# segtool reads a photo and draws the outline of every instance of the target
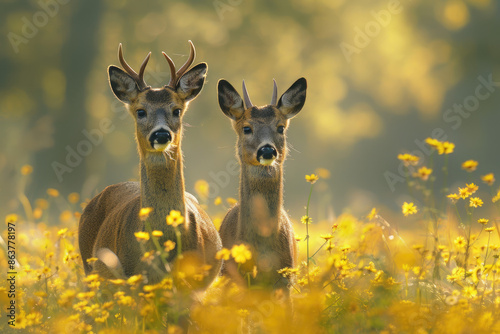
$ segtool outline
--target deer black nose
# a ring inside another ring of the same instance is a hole
[[[257,160],[261,161],[259,160],[263,159],[268,160],[275,159],[277,156],[277,152],[275,148],[270,145],[266,145],[262,147],[257,151]]]
[[[154,144],[159,144],[163,145],[166,144],[171,141],[172,137],[170,132],[166,130],[162,129],[153,133],[150,137],[150,142],[152,147],[154,147]]]

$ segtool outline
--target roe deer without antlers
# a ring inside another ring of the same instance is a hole
[[[232,125],[237,135],[237,154],[241,167],[239,201],[225,216],[220,229],[221,238],[224,247],[230,249],[234,244],[245,243],[252,247],[253,260],[241,267],[244,271],[252,271],[253,265],[257,267],[256,284],[288,289],[289,282],[276,272],[285,267],[293,268],[296,262],[297,250],[292,224],[283,206],[283,165],[287,151],[285,134],[291,118],[297,115],[305,103],[307,84],[305,78],[300,78],[277,100],[277,88],[275,80],[271,104],[261,107],[254,106],[251,102],[244,81],[243,84],[244,108],[242,99],[230,83],[221,79],[218,84],[219,105],[224,114],[231,119]],[[243,281],[234,261],[225,261],[223,273],[242,285]]]
[[[165,265],[159,270],[161,261],[148,265],[141,260],[143,253],[134,233],[147,230],[139,217],[140,208],[152,207],[153,211],[147,219],[152,229],[162,231],[163,235],[159,241],[161,246],[167,240],[177,241],[174,228],[166,224],[166,216],[173,210],[180,211],[185,218],[185,223],[180,226],[183,259],[189,258],[192,265],[202,268],[204,264],[212,266],[200,287],[207,286],[219,272],[221,264],[215,257],[216,252],[221,249],[221,240],[212,222],[193,196],[184,190],[183,159],[181,150],[182,128],[182,119],[190,101],[198,95],[203,86],[207,70],[207,63],[201,63],[189,69],[195,57],[194,45],[189,41],[191,49],[189,59],[176,73],[174,62],[163,52],[169,64],[171,75],[170,83],[161,88],[152,88],[146,84],[143,78],[145,69],[151,53],[147,55],[138,74],[124,61],[121,44],[119,48],[119,59],[125,71],[115,66],[109,66],[108,70],[110,86],[115,96],[127,106],[135,121],[135,133],[140,159],[140,182],[124,182],[108,187],[90,201],[81,217],[79,227],[79,244],[86,275],[93,271],[106,278],[123,277],[146,273],[149,284],[161,281],[166,271]],[[92,266],[85,261],[92,257],[100,258]],[[167,260],[172,263],[178,250],[174,249]]]

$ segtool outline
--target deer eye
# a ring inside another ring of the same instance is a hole
[[[243,127],[243,130],[244,134],[250,134],[252,133],[252,129],[248,126],[244,126],[246,127]]]
[[[284,126],[278,126],[277,131],[278,133],[283,134],[284,132]]]
[[[175,109],[173,112],[173,116],[178,117],[179,117],[181,113],[181,109]]]
[[[137,115],[138,118],[142,118],[146,116],[147,114],[145,110],[143,109],[139,109],[136,111]]]

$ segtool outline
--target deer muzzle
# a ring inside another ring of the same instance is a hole
[[[153,132],[150,137],[149,140],[152,148],[157,151],[163,151],[168,147],[172,140],[172,136],[169,130],[161,129],[160,130]]]
[[[266,145],[262,147],[257,151],[257,159],[261,165],[267,166],[272,164],[275,160],[277,157],[277,152],[275,148],[270,145]]]

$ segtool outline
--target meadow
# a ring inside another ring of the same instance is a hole
[[[279,273],[291,279],[291,296],[293,304],[293,320],[287,318],[287,302],[283,290],[268,291],[252,285],[252,281],[259,273],[245,266],[253,256],[244,244],[223,250],[216,255],[222,259],[234,258],[248,282],[248,288],[240,288],[223,278],[218,278],[204,294],[196,294],[193,306],[190,295],[195,282],[203,279],[205,269],[187,265],[170,272],[161,283],[148,286],[141,275],[106,281],[95,275],[84,276],[77,243],[78,219],[88,200],[77,193],[62,194],[56,189],[47,189],[46,196],[30,201],[22,192],[31,180],[33,168],[27,164],[19,170],[21,211],[7,214],[1,236],[2,250],[0,261],[2,272],[12,264],[15,272],[15,291],[16,311],[15,326],[9,326],[6,320],[10,310],[2,306],[0,329],[4,333],[180,333],[179,319],[189,315],[193,322],[192,331],[202,333],[239,333],[252,326],[264,333],[500,333],[499,238],[500,190],[493,173],[481,175],[477,171],[478,161],[468,160],[459,165],[448,165],[449,156],[455,149],[455,144],[428,138],[426,143],[433,151],[425,166],[419,157],[406,153],[396,156],[405,167],[408,195],[412,200],[401,204],[401,211],[393,212],[372,208],[362,217],[354,217],[347,209],[332,221],[316,221],[308,207],[317,200],[313,188],[330,174],[323,168],[303,177],[304,216],[292,217],[300,252],[300,264],[295,268],[283,268]],[[207,181],[199,180],[195,186],[196,195],[211,215],[217,227],[228,208],[237,201],[233,198],[209,200]],[[173,241],[145,250],[143,261],[150,261],[156,256],[165,257],[174,247]],[[9,305],[8,291],[13,287],[4,279],[0,285],[1,305]],[[136,234],[138,241],[155,240],[158,230]],[[182,224],[183,218],[171,213],[166,222],[176,226]],[[398,227],[404,220],[411,220],[413,229],[400,232]],[[15,241],[15,263],[7,248],[8,240]],[[456,180],[449,180],[449,170],[462,177]],[[147,223],[148,210],[142,210],[142,218]],[[453,189],[447,185],[457,183],[462,185]]]

